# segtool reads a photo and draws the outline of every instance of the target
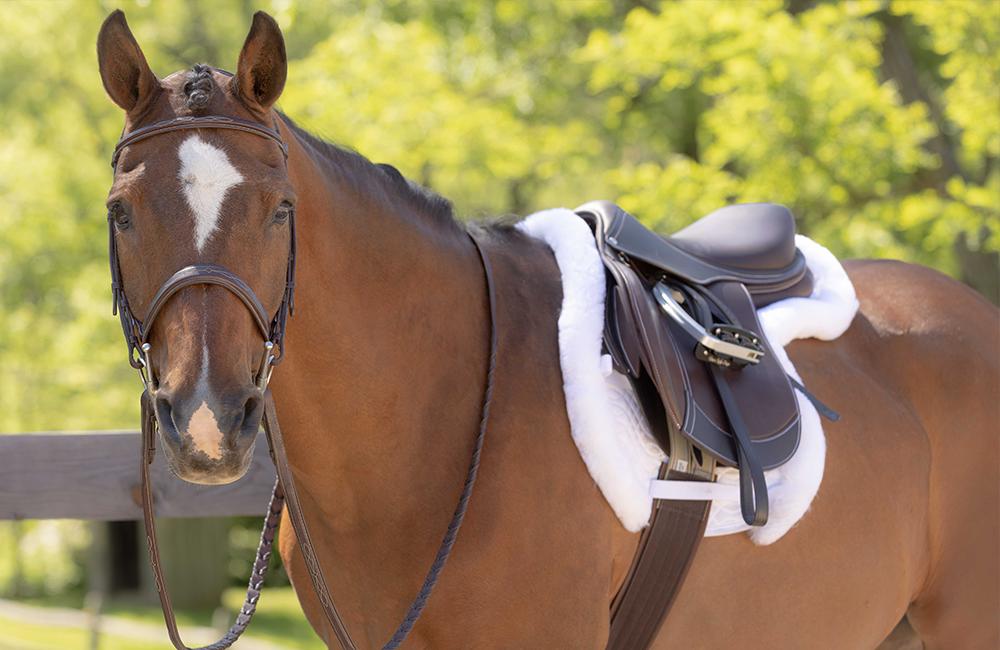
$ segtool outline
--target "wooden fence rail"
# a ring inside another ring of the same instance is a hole
[[[142,515],[138,500],[140,436],[138,432],[90,432],[0,435],[0,519],[55,519],[124,520],[141,519]],[[231,484],[223,486],[204,486],[187,483],[175,477],[167,468],[162,453],[158,453],[153,465],[154,501],[158,517],[203,517],[263,515],[275,480],[275,472],[269,457],[267,443],[262,433],[256,443],[252,464],[246,476]]]

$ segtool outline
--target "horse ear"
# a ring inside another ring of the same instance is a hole
[[[277,23],[272,17],[261,11],[254,13],[252,24],[240,54],[234,81],[236,93],[250,106],[258,105],[266,111],[276,102],[283,89],[287,74],[287,58],[283,36]]]
[[[98,62],[103,84],[108,94],[115,103],[128,113],[132,112],[147,105],[159,89],[159,82],[149,66],[144,55],[130,30],[122,10],[116,10],[106,18],[99,32],[97,43]]]

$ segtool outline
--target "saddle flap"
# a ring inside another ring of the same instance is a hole
[[[636,324],[640,330],[642,362],[662,401],[669,420],[694,444],[727,465],[738,467],[737,452],[728,418],[706,363],[697,359],[694,353],[695,341],[664,313],[649,290],[640,282],[627,284]],[[765,339],[765,356],[758,364],[724,371],[725,377],[738,404],[757,458],[766,470],[781,465],[791,457],[798,445],[800,430],[798,407],[791,386],[773,350]],[[761,333],[761,327],[748,292],[736,282],[720,282],[707,288],[730,309],[746,329]]]
[[[615,369],[635,379],[641,375],[641,348],[631,310],[628,306],[628,299],[624,289],[610,282],[606,295],[604,340],[605,348],[612,358]]]

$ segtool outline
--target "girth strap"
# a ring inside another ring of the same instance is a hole
[[[612,603],[609,636],[606,650],[642,650],[649,647],[663,623],[685,579],[704,534],[710,506],[708,501],[656,500],[654,501],[650,523],[642,532],[630,569],[622,586]],[[697,481],[702,479],[692,474],[672,471],[666,475],[669,480]],[[661,470],[661,477],[665,472],[665,464]]]

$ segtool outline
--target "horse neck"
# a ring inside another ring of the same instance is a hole
[[[442,539],[461,491],[481,417],[488,361],[490,331],[484,273],[474,246],[463,231],[388,204],[354,175],[308,156],[308,147],[293,141],[290,163],[293,182],[301,195],[298,209],[299,273],[295,317],[289,322],[287,361],[276,371],[273,385],[290,463],[326,580],[335,587],[337,604],[355,638],[372,646],[387,639],[417,592]],[[572,443],[563,409],[556,328],[561,298],[560,272],[542,243],[508,229],[489,233],[485,245],[496,280],[499,345],[496,386],[482,469],[471,513],[481,524],[463,527],[464,549],[491,548],[491,526],[483,523],[510,516],[510,502],[525,504],[529,494],[554,484],[593,486],[581,462],[566,463],[552,480],[552,458],[572,458]],[[297,587],[310,579],[285,531],[281,549]],[[318,602],[307,587],[298,591],[312,623],[322,629]],[[475,580],[468,563],[459,581]],[[527,493],[516,476],[532,477]],[[601,517],[607,517],[607,506],[598,503]]]
[[[384,179],[364,176],[382,172],[317,157],[314,149],[293,138],[289,160],[290,177],[299,194],[296,312],[288,328],[287,361],[275,373],[274,389],[290,459],[302,490],[312,496],[325,524],[342,533],[427,522],[430,513],[450,510],[463,474],[478,423],[487,362],[489,330],[483,271],[472,243],[460,228],[426,218],[385,193]]]

